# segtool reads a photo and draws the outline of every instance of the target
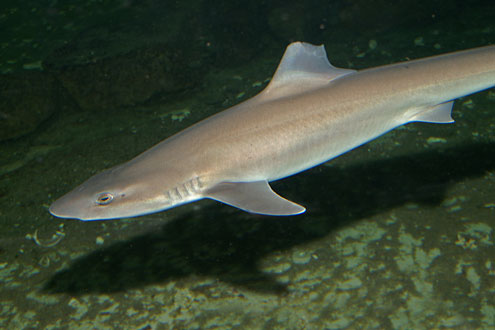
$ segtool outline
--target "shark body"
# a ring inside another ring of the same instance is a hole
[[[293,215],[303,213],[305,208],[278,195],[269,187],[269,182],[292,175],[332,159],[399,126],[411,122],[452,123],[451,112],[454,99],[495,86],[495,45],[357,71],[337,68],[329,63],[323,47],[295,41],[288,46],[276,72],[268,86],[256,96],[206,119],[166,139],[128,162],[106,170],[94,176],[52,204],[49,211],[55,216],[85,220],[109,219],[138,216],[160,211],[204,198],[210,198],[252,213],[271,215]]]

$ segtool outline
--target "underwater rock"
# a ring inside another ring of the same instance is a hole
[[[461,2],[442,2],[441,6],[436,2],[415,1],[401,0],[392,2],[385,0],[368,1],[368,0],[348,0],[343,2],[343,7],[338,13],[340,23],[348,29],[355,30],[361,30],[362,26],[366,26],[369,34],[373,31],[384,31],[402,25],[419,24],[423,21],[423,24],[452,15],[458,15],[462,10],[461,8],[468,5]]]
[[[34,131],[40,123],[47,119],[59,106],[61,100],[66,94],[60,84],[51,76],[43,72],[33,71],[28,72],[0,75],[0,141],[10,139],[16,138]]]
[[[135,50],[128,53],[105,58],[96,58],[92,61],[88,59],[82,64],[69,65],[63,62],[63,66],[59,66],[57,55],[53,55],[43,63],[44,67],[55,75],[76,101],[83,110],[97,110],[117,108],[136,105],[148,101],[151,97],[159,94],[172,93],[188,88],[199,82],[200,70],[185,70],[189,56],[180,49],[164,45],[156,45],[152,47]],[[70,50],[59,50],[62,54]]]
[[[304,3],[298,3],[288,4],[278,7],[273,8],[269,13],[267,17],[270,28],[273,33],[284,40],[294,41],[299,40],[305,40],[305,32],[307,29],[307,24],[308,20],[306,15],[301,15],[302,12],[306,13],[306,9]]]

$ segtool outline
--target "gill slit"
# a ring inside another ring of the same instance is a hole
[[[178,202],[183,200],[192,195],[199,193],[203,186],[200,177],[195,177],[180,184],[172,189],[165,192],[165,197],[171,202]]]

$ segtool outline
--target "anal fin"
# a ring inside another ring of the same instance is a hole
[[[267,181],[256,181],[254,182],[223,182],[216,185],[206,191],[205,197],[210,198],[252,213],[267,215],[284,216],[300,214],[305,212],[305,208],[280,196],[273,191]]]

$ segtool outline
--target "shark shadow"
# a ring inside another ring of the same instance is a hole
[[[280,294],[286,291],[286,286],[276,281],[274,277],[261,271],[259,263],[265,256],[278,250],[285,250],[323,237],[341,226],[410,202],[437,206],[443,200],[446,190],[450,185],[467,178],[478,177],[495,170],[495,143],[477,143],[438,150],[433,150],[396,158],[369,162],[342,168],[326,167],[314,169],[274,184],[275,190],[290,199],[300,202],[308,208],[307,214],[290,217],[272,217],[252,215],[218,203],[210,203],[197,212],[191,212],[163,225],[161,229],[99,249],[74,261],[68,268],[54,274],[44,286],[43,291],[50,293],[66,293],[74,295],[96,292],[101,293],[118,292],[193,276],[214,279],[260,292]]]

